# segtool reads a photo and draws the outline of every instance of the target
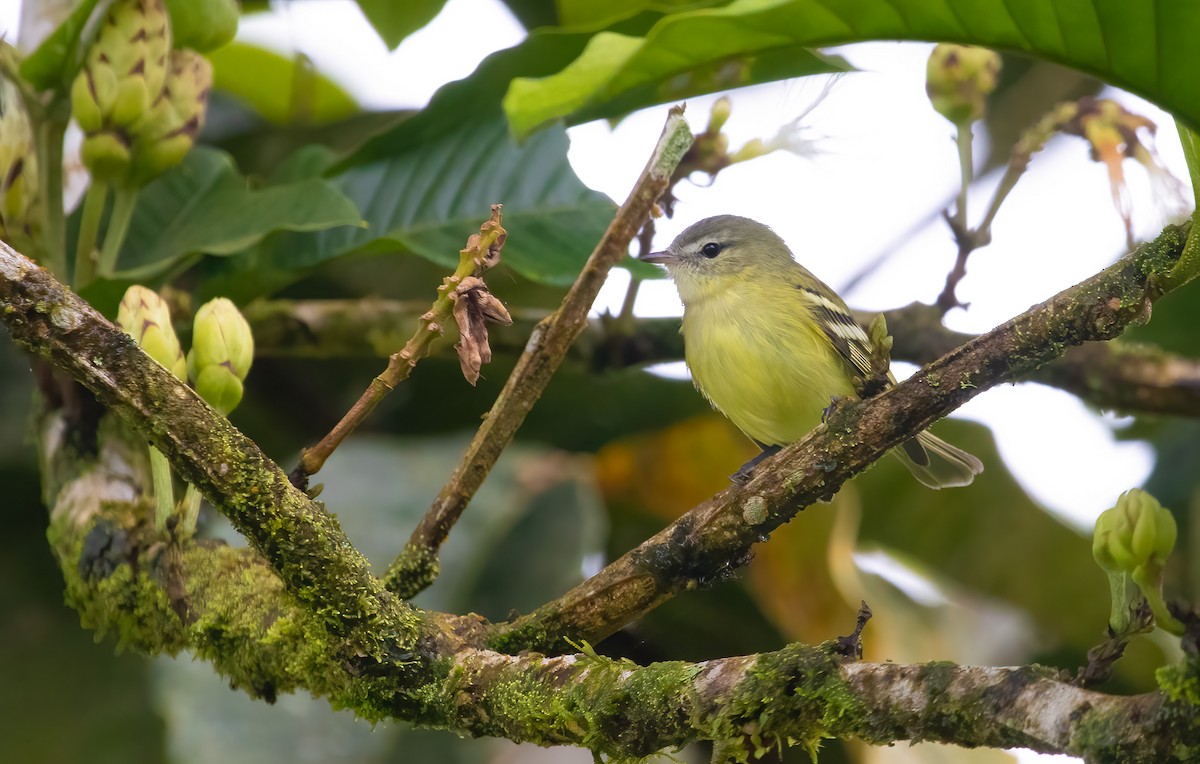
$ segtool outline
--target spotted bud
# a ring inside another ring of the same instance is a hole
[[[119,305],[117,322],[125,332],[131,335],[143,350],[181,380],[186,380],[187,364],[172,325],[168,306],[156,292],[142,286],[134,285],[128,288]]]
[[[87,168],[103,180],[121,180],[129,166],[113,161],[115,144],[122,144],[128,149],[132,140],[126,129],[142,119],[160,97],[166,80],[171,39],[167,14],[161,0],[117,0],[110,8],[71,88],[73,115],[87,137],[106,133],[111,136],[82,154]]]
[[[936,46],[928,60],[926,90],[935,110],[957,126],[981,119],[985,114],[987,97],[996,87],[1001,61],[999,54],[985,48],[942,43]]]
[[[132,151],[132,182],[140,187],[166,170],[180,163],[194,144],[197,136],[204,123],[208,96],[212,85],[212,65],[203,57],[192,50],[177,50],[170,53],[170,70],[160,97],[150,110],[130,128],[133,142]]]
[[[225,298],[216,298],[203,305],[197,312],[194,322],[192,347],[187,356],[187,370],[197,392],[214,408],[226,415],[236,408],[242,397],[244,380],[248,374],[253,360],[254,348],[253,338],[249,325],[233,303]]]

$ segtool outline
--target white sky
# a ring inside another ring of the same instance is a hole
[[[837,290],[916,221],[924,219],[956,190],[958,171],[951,126],[929,107],[923,91],[928,44],[880,44],[855,45],[840,51],[864,72],[845,76],[806,121],[822,140],[823,155],[809,161],[781,153],[729,169],[709,188],[683,184],[675,220],[659,222],[659,246],[696,219],[719,213],[745,214],[769,224],[785,238],[804,263]],[[1123,250],[1124,228],[1111,203],[1104,168],[1088,161],[1086,148],[1080,140],[1059,138],[1038,155],[993,225],[993,244],[973,254],[958,294],[971,308],[950,313],[948,323],[957,330],[981,332],[1099,270]],[[274,13],[244,18],[238,37],[286,52],[302,51],[368,108],[421,106],[443,83],[467,76],[483,56],[521,41],[524,32],[501,4],[492,0],[451,0],[435,20],[390,54],[349,0],[311,0],[278,6]],[[958,413],[992,427],[1006,463],[1029,492],[1052,509],[1084,529],[1125,490],[1144,481],[1153,459],[1145,444],[1114,442],[1115,418],[1096,416],[1071,395],[1034,384],[989,390]],[[615,128],[598,122],[571,129],[571,160],[583,181],[620,201],[626,196],[661,128],[665,107],[632,115]],[[854,307],[878,309],[935,298],[955,253],[948,231],[939,221],[913,238],[846,297]],[[812,78],[734,92],[732,117],[725,128],[734,147],[753,137],[768,137],[812,103],[824,81]],[[1108,94],[1161,124],[1158,148],[1163,159],[1185,183],[1188,176],[1169,116],[1141,100],[1114,90]],[[1152,236],[1163,222],[1141,170],[1127,166],[1139,236]],[[635,308],[640,315],[679,315],[682,310],[670,281],[644,283]],[[620,270],[602,292],[596,308],[618,309],[629,277]],[[703,129],[713,97],[692,99],[687,112],[695,130]],[[995,177],[979,182],[971,195],[972,219],[977,222]],[[15,28],[16,0],[0,0],[0,32]],[[469,45],[447,40],[473,28]],[[1021,754],[1025,761],[1072,760]]]

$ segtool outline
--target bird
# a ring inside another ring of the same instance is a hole
[[[735,215],[720,215],[697,221],[677,236],[665,250],[643,254],[640,260],[665,266],[685,307],[681,327],[686,359],[695,387],[763,451],[733,475],[734,482],[744,482],[759,462],[814,429],[835,400],[856,396],[855,380],[874,377],[875,345],[838,294],[797,261],[783,239],[763,223]],[[969,485],[984,466],[976,457],[924,431],[892,450],[921,484],[936,489]],[[889,371],[887,386],[896,383]]]

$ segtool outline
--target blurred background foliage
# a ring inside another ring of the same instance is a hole
[[[200,148],[144,190],[114,276],[88,284],[82,293],[110,315],[128,283],[168,284],[197,303],[219,293],[244,304],[272,297],[427,299],[490,204],[502,200],[509,237],[500,271],[488,278],[512,310],[555,306],[615,210],[613,201],[583,185],[569,167],[563,122],[617,117],[635,108],[698,93],[848,67],[841,59],[803,50],[804,40],[764,42],[739,10],[772,4],[738,3],[724,17],[687,14],[722,2],[507,0],[512,13],[531,31],[523,43],[489,56],[468,79],[446,85],[422,111],[368,112],[303,57],[290,59],[239,41],[212,52],[216,83]],[[1072,670],[1102,636],[1108,608],[1105,578],[1091,561],[1089,540],[1039,507],[1007,472],[986,427],[955,421],[940,425],[942,433],[982,458],[989,468],[969,491],[928,492],[888,459],[846,487],[831,504],[810,508],[759,548],[749,569],[681,596],[598,646],[600,651],[641,661],[708,658],[775,648],[790,640],[815,642],[851,632],[860,599],[876,613],[865,634],[867,659],[903,662],[942,659],[997,666],[1038,661]],[[0,344],[0,473],[4,481],[6,533],[0,535],[0,743],[5,760],[59,762],[395,761],[587,761],[582,751],[544,752],[382,723],[374,729],[307,697],[282,697],[273,708],[231,692],[205,663],[117,654],[92,640],[62,603],[60,579],[46,546],[37,468],[26,432],[34,400],[27,360],[10,342]],[[443,555],[443,575],[417,604],[500,619],[550,599],[715,492],[753,449],[685,383],[639,369],[599,370],[572,362],[559,374],[455,531]],[[444,352],[421,364],[412,379],[383,402],[364,431],[336,453],[319,477],[328,506],[376,566],[387,565],[437,491],[515,360],[500,355],[473,391],[462,383],[457,362]],[[381,366],[377,358],[258,358],[235,422],[285,467],[331,426]],[[1025,49],[1076,66],[1076,70],[1009,54],[988,114],[989,168],[1004,163],[1021,130],[1059,101],[1096,93],[1101,85],[1080,68],[1135,87],[1144,84],[1138,62],[1111,61],[1106,72],[1088,55],[1034,38]],[[1176,512],[1192,569],[1172,570],[1174,592],[1199,598],[1200,424],[1176,419],[1139,417],[1130,433],[1153,442],[1159,461],[1147,487]],[[1134,338],[1200,358],[1200,290],[1170,296]],[[879,750],[831,741],[821,762],[990,761],[1005,755],[922,746]],[[444,2],[359,0],[362,11],[392,48],[438,13]],[[1106,690],[1128,693],[1152,688],[1152,670],[1170,655],[1165,641],[1137,640]],[[687,61],[663,64],[680,26],[712,45],[694,45]],[[927,2],[910,32],[889,37],[935,36],[943,21]],[[1141,89],[1167,108],[1184,103],[1187,94]],[[1199,53],[1171,48],[1163,56],[1183,68]],[[206,510],[208,532],[239,540]],[[523,130],[549,124],[517,142],[504,112]],[[798,762],[807,755],[793,749],[769,755]],[[705,760],[700,749],[679,753],[682,760]],[[261,12],[264,3],[246,2],[243,14]],[[803,14],[807,3],[773,4]]]

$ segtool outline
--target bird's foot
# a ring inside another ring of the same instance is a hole
[[[854,398],[849,396],[836,396],[831,396],[830,403],[822,412],[822,422],[826,422],[832,416],[844,406],[854,401]]]
[[[748,482],[754,469],[764,460],[780,451],[782,447],[778,445],[772,446],[765,446],[760,454],[743,464],[736,473],[730,476],[730,481],[738,485],[743,485]]]

